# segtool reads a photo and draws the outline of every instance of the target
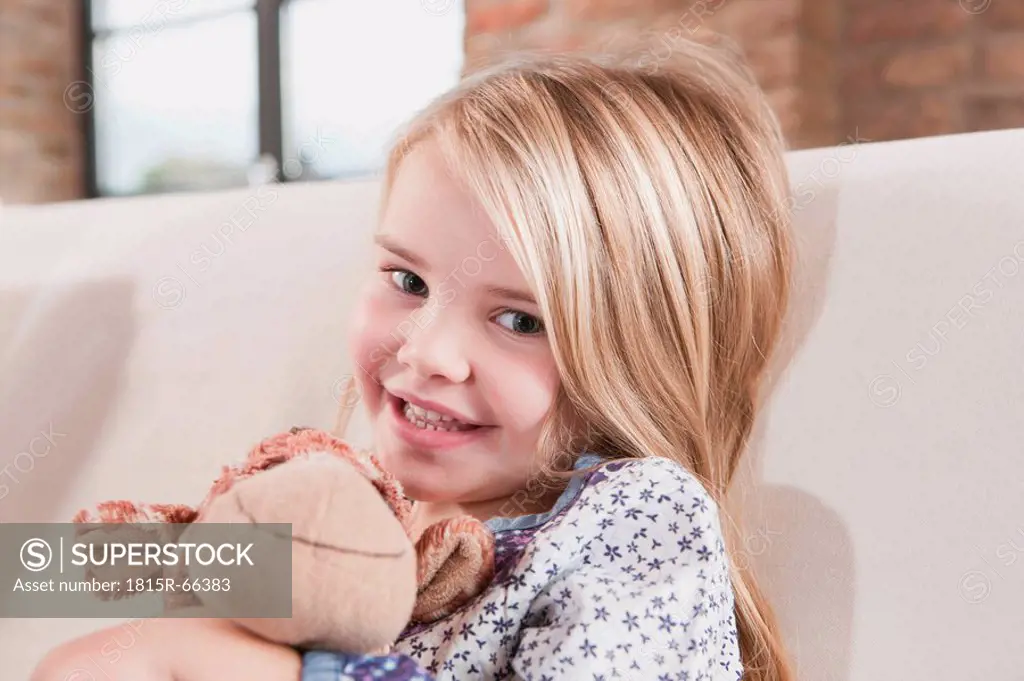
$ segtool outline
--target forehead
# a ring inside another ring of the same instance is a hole
[[[433,140],[428,138],[414,145],[406,154],[398,166],[386,208],[399,210],[413,203],[423,207],[435,204],[441,201],[458,203],[462,208],[468,208],[472,198],[463,188],[448,166],[437,143]]]
[[[399,166],[382,217],[378,232],[388,243],[397,245],[414,255],[430,270],[463,267],[481,273],[473,278],[485,285],[508,285],[511,280],[522,282],[523,278],[511,254],[504,248],[498,230],[475,198],[449,170],[435,142],[428,140],[416,145]]]

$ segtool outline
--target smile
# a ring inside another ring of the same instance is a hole
[[[445,431],[464,431],[477,428],[480,426],[469,424],[431,410],[425,409],[409,402],[403,402],[402,414],[412,424],[418,428],[426,430]]]
[[[486,436],[497,429],[493,426],[465,422],[450,415],[416,405],[386,391],[387,412],[398,436],[414,447],[426,450],[442,450],[462,446]]]

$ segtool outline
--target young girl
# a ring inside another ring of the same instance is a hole
[[[68,670],[87,669],[95,678],[168,679],[203,681],[217,679],[335,681],[343,679],[657,679],[782,681],[792,679],[770,608],[727,547],[737,542],[721,504],[752,429],[760,380],[780,328],[789,289],[788,188],[778,125],[746,71],[705,45],[680,45],[680,66],[616,64],[582,56],[528,57],[477,72],[415,117],[389,158],[375,243],[376,275],[366,286],[350,345],[363,403],[373,422],[377,454],[415,501],[419,529],[450,515],[467,512],[487,522],[497,539],[497,574],[486,591],[443,621],[408,628],[387,656],[359,657],[324,650],[298,651],[259,640],[223,621],[160,619],[145,624],[154,631],[113,665],[102,662],[95,650],[111,636],[100,633],[57,648],[40,666],[35,678],[68,680]]]

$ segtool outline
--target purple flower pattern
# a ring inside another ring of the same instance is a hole
[[[390,655],[371,658],[321,651],[306,652],[303,659],[303,681],[377,680],[412,681],[491,679],[542,681],[571,678],[586,681],[738,681],[742,676],[732,590],[716,504],[696,478],[676,463],[659,458],[610,462],[588,475],[578,493],[561,510],[536,526],[496,532],[496,575],[488,590],[443,621],[406,628]]]

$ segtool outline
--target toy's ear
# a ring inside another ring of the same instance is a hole
[[[189,506],[177,504],[141,504],[124,500],[115,500],[99,503],[93,511],[82,509],[74,517],[72,522],[78,524],[119,523],[143,524],[170,523],[192,523],[196,517],[196,510]]]
[[[186,527],[196,519],[197,511],[189,506],[174,504],[141,504],[124,500],[102,502],[93,510],[81,509],[71,521],[76,524],[75,537],[76,541],[92,545],[102,545],[110,543],[174,543]],[[122,582],[122,588],[111,591],[101,591],[95,592],[100,600],[116,600],[133,595],[139,591],[126,588],[126,580],[164,577],[161,566],[91,566],[84,577],[107,582]]]
[[[462,516],[437,523],[427,528],[416,544],[418,563],[418,594],[411,621],[421,623],[431,622],[448,616],[484,590],[494,576],[494,538],[489,529],[481,522],[469,516]]]
[[[265,438],[249,450],[245,459],[241,464],[230,466],[222,466],[221,473],[216,479],[204,499],[198,507],[199,515],[216,498],[230,490],[233,485],[256,474],[286,462],[304,453],[303,440],[309,439],[303,436],[306,431],[313,432],[313,429],[305,427],[294,427],[287,431]]]

